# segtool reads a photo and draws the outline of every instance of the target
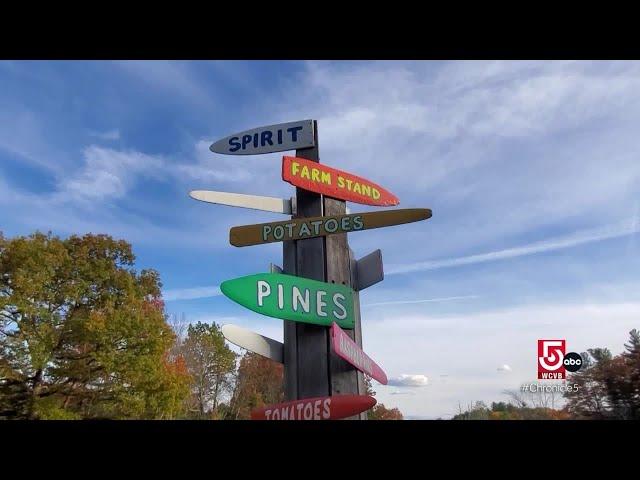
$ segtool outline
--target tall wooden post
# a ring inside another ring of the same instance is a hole
[[[338,394],[365,394],[362,374],[331,351],[329,332],[327,327],[284,320],[284,374],[286,401],[311,397]],[[293,241],[284,241],[283,246],[283,269],[284,273],[321,281],[352,286],[355,285],[355,262],[347,241],[347,233],[329,236]],[[322,196],[304,189],[296,188],[296,211],[293,218],[342,214],[346,213],[346,205],[344,201]],[[317,124],[314,120],[315,147],[296,150],[297,157],[319,162],[319,150]],[[356,329],[348,332],[349,336],[361,347],[359,295],[354,293]],[[366,413],[363,413],[350,419],[366,419]]]

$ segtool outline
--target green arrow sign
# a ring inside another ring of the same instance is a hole
[[[353,310],[353,290],[347,286],[327,283],[290,275],[271,273],[262,273],[229,280],[224,282],[220,285],[220,289],[225,296],[245,307],[258,313],[272,317],[306,323],[330,326],[333,321],[343,328],[353,329],[355,324]]]

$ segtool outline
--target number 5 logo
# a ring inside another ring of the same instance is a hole
[[[538,340],[538,378],[549,379],[551,378],[558,379],[564,378],[565,374],[565,370],[563,362],[565,355],[565,340]],[[560,375],[549,376],[548,373],[556,373]]]
[[[540,366],[549,371],[554,371],[563,365],[563,361],[565,352],[565,340],[538,340],[538,355]]]

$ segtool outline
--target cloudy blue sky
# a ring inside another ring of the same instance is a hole
[[[506,400],[503,391],[536,379],[536,339],[564,337],[571,352],[601,345],[619,353],[631,328],[640,328],[639,232],[640,223],[640,62],[493,61],[439,62],[114,61],[0,62],[0,228],[6,237],[50,230],[57,234],[107,233],[133,243],[138,268],[156,268],[161,275],[168,312],[187,321],[233,323],[281,340],[282,322],[247,311],[219,294],[217,286],[226,279],[266,271],[270,262],[281,264],[281,244],[236,248],[227,243],[230,226],[284,219],[280,215],[201,203],[189,198],[188,190],[205,189],[290,197],[294,188],[280,180],[280,154],[240,157],[212,154],[207,146],[230,133],[262,125],[312,118],[318,119],[321,161],[380,183],[400,197],[402,207],[431,207],[434,216],[426,222],[350,235],[349,241],[357,257],[382,248],[386,280],[362,292],[364,350],[383,367],[395,385],[375,385],[378,400],[416,418],[447,418],[472,401]],[[352,211],[368,210],[364,206],[349,204]]]

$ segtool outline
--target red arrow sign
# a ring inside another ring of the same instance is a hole
[[[301,158],[284,156],[282,167],[282,178],[293,185],[308,190],[335,198],[368,205],[391,206],[399,204],[399,199],[394,195],[382,187],[370,181],[343,171]]]
[[[378,381],[379,382],[386,385],[388,381],[386,374],[369,356],[365,354],[359,346],[333,321],[330,331],[333,347],[336,354],[355,367]]]
[[[253,410],[251,413],[251,420],[336,420],[356,415],[371,408],[377,403],[373,397],[365,395],[333,395],[335,396],[309,398],[272,405]]]

